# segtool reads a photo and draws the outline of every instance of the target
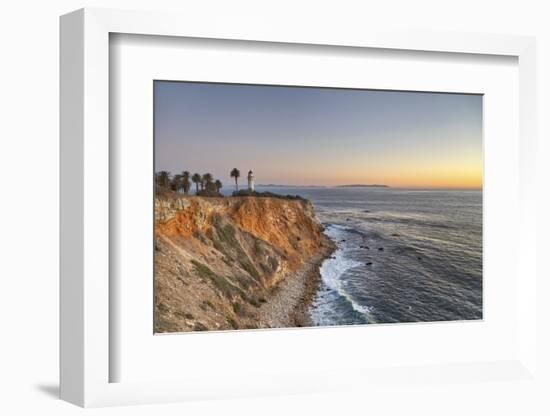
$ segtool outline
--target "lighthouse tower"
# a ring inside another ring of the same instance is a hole
[[[254,177],[253,172],[251,169],[248,173],[248,191],[253,192],[254,192]]]

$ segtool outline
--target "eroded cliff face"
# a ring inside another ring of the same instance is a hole
[[[210,198],[191,196],[180,196],[155,200],[155,209],[155,328],[156,332],[177,332],[199,330],[213,330],[269,327],[268,323],[263,321],[260,312],[263,303],[268,302],[272,293],[283,280],[292,278],[311,258],[329,250],[332,243],[322,232],[322,226],[316,218],[311,203],[305,200],[268,197],[244,197]]]

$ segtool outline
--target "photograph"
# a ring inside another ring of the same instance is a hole
[[[199,331],[223,331],[478,320],[483,320],[483,95],[475,94],[279,85],[266,85],[155,80],[153,84],[154,142],[154,235],[154,333],[181,333]]]

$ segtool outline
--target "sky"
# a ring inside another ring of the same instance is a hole
[[[233,184],[228,172],[235,167],[241,171],[241,182],[245,184],[247,171],[253,169],[257,184],[313,185],[382,184],[394,187],[449,188],[480,188],[482,184],[482,96],[478,95],[277,86],[154,81],[155,151],[155,171],[166,170],[174,174],[184,171],[210,173],[227,185]]]

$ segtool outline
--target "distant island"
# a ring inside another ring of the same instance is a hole
[[[259,184],[255,186],[262,187],[271,187],[292,188],[325,188],[328,186],[322,185],[296,185],[276,184]]]
[[[349,184],[345,185],[340,185],[334,186],[338,188],[353,187],[361,187],[359,188],[368,187],[376,187],[389,188],[389,186],[388,185],[376,184]]]
[[[358,188],[371,187],[386,188],[390,187],[388,185],[376,184],[355,184],[335,185],[331,186],[323,185],[295,185],[273,184],[260,184],[256,186],[263,187],[270,187],[293,188],[353,188],[357,187]]]

